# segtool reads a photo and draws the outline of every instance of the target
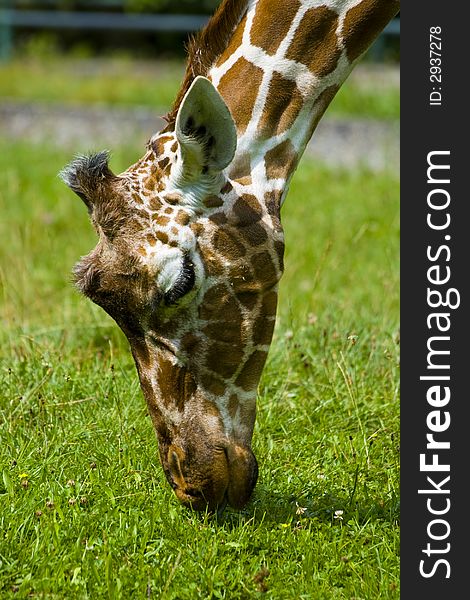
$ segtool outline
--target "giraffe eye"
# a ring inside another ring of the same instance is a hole
[[[188,255],[185,255],[184,257],[182,270],[176,282],[171,289],[164,294],[164,301],[167,306],[170,306],[174,304],[193,289],[195,282],[195,276],[194,265]]]

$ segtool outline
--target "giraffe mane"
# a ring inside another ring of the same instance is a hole
[[[187,52],[188,56],[185,74],[182,84],[172,108],[164,118],[168,124],[163,131],[169,131],[174,129],[177,113],[183,99],[186,93],[197,76],[206,76],[209,70],[227,47],[233,33],[235,29],[240,22],[247,8],[248,0],[223,0],[216,11],[207,24],[199,33],[191,36],[187,46]]]

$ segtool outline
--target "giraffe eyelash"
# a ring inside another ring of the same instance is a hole
[[[180,299],[192,290],[194,286],[196,278],[195,275],[194,265],[188,255],[184,255],[182,270],[176,282],[171,289],[164,294],[164,301],[167,306],[173,305]]]

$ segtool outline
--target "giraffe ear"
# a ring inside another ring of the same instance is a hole
[[[236,149],[237,139],[235,125],[230,112],[222,97],[213,85],[206,77],[197,76],[183,99],[176,118],[176,135],[180,148],[180,162],[178,175],[189,181],[196,179],[202,174],[218,172],[228,166],[232,160]]]

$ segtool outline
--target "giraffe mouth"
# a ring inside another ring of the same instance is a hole
[[[177,497],[183,505],[197,511],[207,511],[221,515],[228,505],[235,509],[241,509],[246,505],[250,498],[257,481],[258,473],[258,468],[256,459],[250,448],[231,444],[223,448],[221,453],[215,456],[206,464],[200,463],[197,472],[192,472],[190,478],[186,472],[187,468],[185,461],[186,454],[181,448],[171,445],[167,454],[167,463],[164,467],[167,478]]]
[[[200,512],[206,511],[211,514],[222,515],[229,503],[226,491],[221,500],[216,503],[212,502],[204,496],[204,494],[195,490],[190,491],[181,489],[177,487],[174,490],[177,497],[182,504],[188,508]]]
[[[153,346],[160,349],[173,355],[177,355],[177,348],[170,343],[166,338],[156,335],[153,331],[149,331],[146,335],[151,346]]]

